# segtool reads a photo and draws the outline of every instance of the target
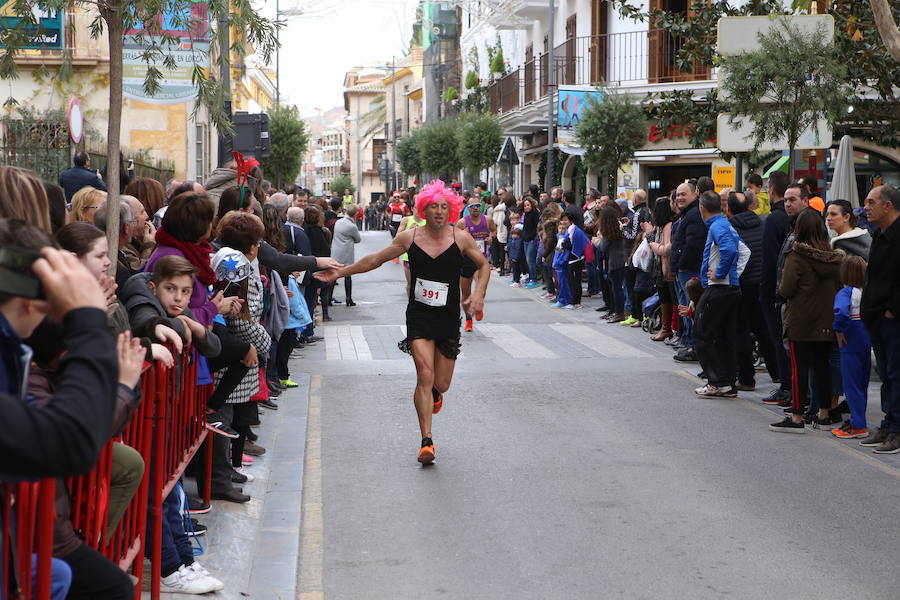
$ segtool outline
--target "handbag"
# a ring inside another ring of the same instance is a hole
[[[259,391],[248,400],[255,402],[268,400],[269,394],[269,390],[265,375],[265,370],[263,367],[259,367]]]

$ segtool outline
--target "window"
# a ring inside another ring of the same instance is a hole
[[[198,183],[203,183],[207,174],[207,167],[209,160],[208,126],[205,124],[196,124],[195,129],[195,178]]]
[[[386,152],[386,141],[383,139],[375,139],[372,143],[372,170],[378,170],[379,165],[381,158],[381,154]]]

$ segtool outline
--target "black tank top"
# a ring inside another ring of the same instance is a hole
[[[454,242],[438,256],[433,258],[415,243],[415,238],[418,228],[414,230],[413,239],[408,252],[411,282],[407,313],[407,339],[421,338],[438,340],[459,338],[460,316],[460,293],[459,282],[463,256],[455,240],[455,227],[454,232]]]

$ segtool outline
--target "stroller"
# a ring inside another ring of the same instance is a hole
[[[641,325],[643,330],[651,334],[655,334],[659,332],[662,326],[660,302],[659,294],[655,293],[643,301],[642,308],[644,319]]]

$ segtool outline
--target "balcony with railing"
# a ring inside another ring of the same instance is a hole
[[[571,38],[555,47],[552,65],[546,52],[492,83],[489,87],[490,109],[496,113],[507,113],[546,97],[549,91],[548,76],[552,71],[556,85],[607,85],[621,87],[711,80],[713,67],[695,62],[688,71],[682,71],[678,62],[678,53],[685,39],[661,29]]]

